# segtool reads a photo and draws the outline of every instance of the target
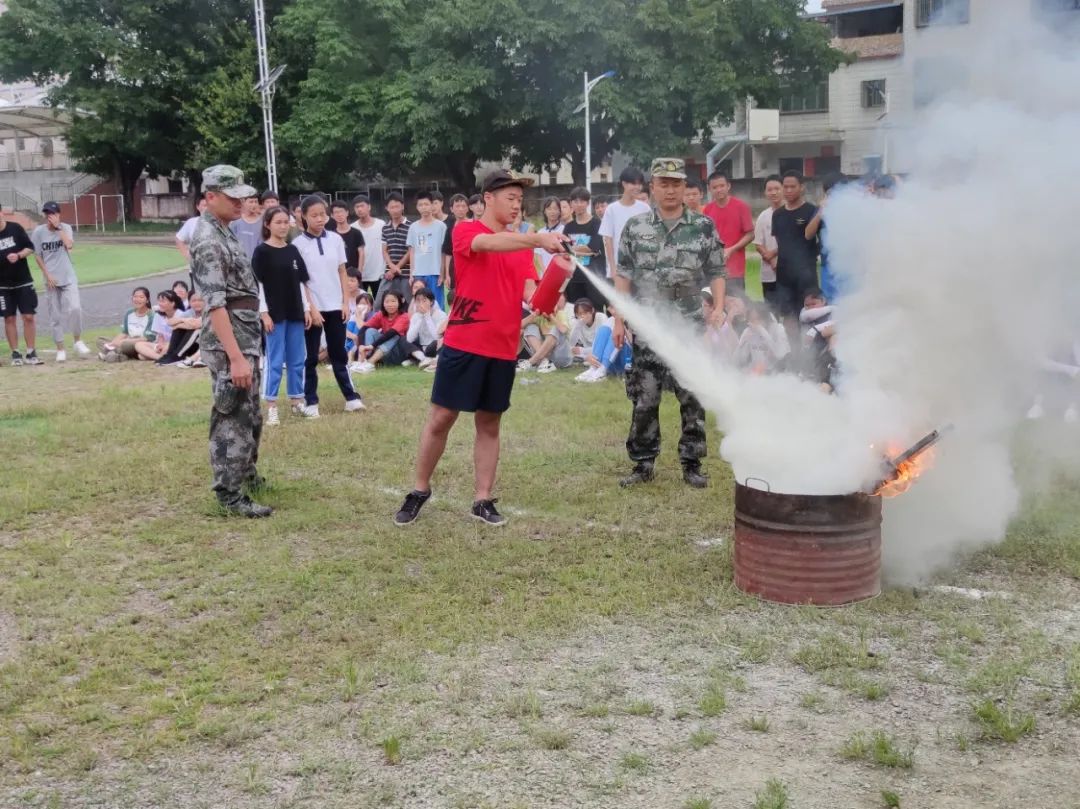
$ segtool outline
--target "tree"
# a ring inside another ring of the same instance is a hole
[[[132,204],[135,185],[144,172],[154,176],[191,168],[201,134],[190,113],[192,100],[207,97],[202,85],[236,58],[236,32],[249,24],[249,3],[236,0],[11,0],[0,20],[0,78],[8,81],[29,80],[49,87],[49,101],[72,112],[75,121],[66,137],[81,170],[115,178],[122,190],[129,218],[138,218]]]

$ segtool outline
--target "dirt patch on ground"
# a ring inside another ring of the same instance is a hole
[[[258,726],[235,728],[227,740],[142,761],[102,760],[79,781],[28,775],[0,801],[52,794],[65,806],[244,807],[340,806],[453,807],[681,807],[693,799],[708,799],[713,807],[749,807],[768,779],[780,780],[795,807],[881,807],[883,790],[899,794],[902,806],[941,808],[1067,806],[1080,786],[1080,722],[1060,710],[1065,682],[1053,673],[1055,648],[1077,642],[1076,613],[1061,608],[1062,600],[1080,598],[1078,583],[1062,578],[1046,584],[1055,603],[1036,602],[1020,592],[993,606],[951,594],[923,594],[942,621],[892,615],[876,627],[874,613],[810,612],[768,606],[651,621],[601,624],[557,641],[515,641],[392,665],[373,661],[344,692],[300,702]],[[940,648],[951,641],[954,622],[972,636],[982,621],[1001,621],[1004,609],[1019,635],[1038,632],[1047,642],[1047,658],[1020,678],[1009,699],[1035,714],[1036,728],[1013,745],[985,738],[973,716],[969,679],[1004,653],[988,638],[963,672],[942,662]],[[890,767],[845,757],[840,750],[855,734],[881,732],[912,759],[912,767]],[[161,607],[137,592],[129,606],[152,611]],[[858,648],[854,670],[833,658]]]
[[[18,651],[18,637],[17,626],[13,616],[0,611],[0,667],[16,659]]]

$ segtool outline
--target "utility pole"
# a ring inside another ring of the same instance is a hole
[[[589,97],[592,89],[601,81],[615,75],[615,71],[608,71],[590,81],[588,72],[586,71],[583,78],[583,92],[584,98],[583,103],[576,108],[574,112],[584,110],[585,120],[584,156],[585,160],[586,188],[591,192],[591,137]]]
[[[271,72],[268,65],[268,53],[266,35],[265,9],[263,0],[254,0],[255,22],[259,76],[259,81],[252,89],[260,93],[263,118],[268,187],[274,194],[278,192],[277,174],[272,111],[272,103],[275,83],[285,69],[285,65],[279,66]]]

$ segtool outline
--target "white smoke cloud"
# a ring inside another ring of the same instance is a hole
[[[902,132],[910,173],[892,200],[874,199],[854,190],[833,195],[827,210],[831,264],[846,276],[851,291],[839,302],[837,356],[843,372],[837,397],[790,377],[746,377],[716,366],[688,329],[623,300],[616,301],[644,338],[715,414],[725,435],[720,451],[740,481],[752,476],[767,480],[775,492],[833,494],[862,490],[877,478],[883,446],[904,447],[937,426],[956,425],[936,451],[935,464],[905,495],[886,501],[884,529],[885,576],[892,582],[914,582],[952,561],[957,554],[1001,539],[1021,500],[1009,449],[1040,378],[1037,360],[1076,335],[1080,300],[1077,260],[1080,233],[1073,206],[1061,193],[1080,173],[1080,63],[1076,48],[1051,36],[1033,17],[1028,2],[998,13],[961,52],[966,80]],[[1068,428],[1055,413],[1057,428],[1043,428],[1052,440]]]

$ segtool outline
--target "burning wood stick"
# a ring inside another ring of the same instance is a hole
[[[949,424],[926,435],[906,450],[894,458],[884,457],[882,476],[870,491],[874,494],[896,494],[904,492],[921,470],[918,466],[918,458],[939,442],[944,435],[953,429],[953,425]],[[907,484],[894,491],[888,491],[898,483]]]

